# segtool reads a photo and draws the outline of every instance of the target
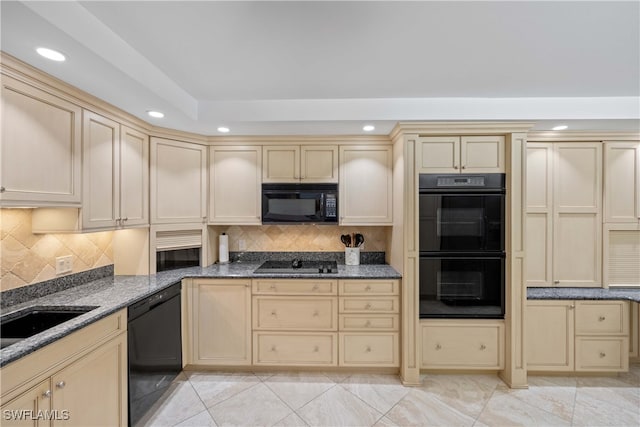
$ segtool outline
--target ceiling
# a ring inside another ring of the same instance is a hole
[[[375,124],[374,134],[388,134],[397,121],[490,120],[535,121],[534,129],[545,130],[558,124],[568,124],[571,129],[640,131],[640,2],[585,1],[435,2],[364,1],[348,2],[320,1],[285,2],[153,1],[33,1],[1,1],[1,50],[158,126],[216,136],[218,126],[229,126],[232,135],[314,135],[363,134],[363,124]],[[59,50],[68,57],[64,63],[54,63],[37,55],[34,48],[43,46]],[[153,119],[145,115],[147,110],[162,110],[166,118]]]

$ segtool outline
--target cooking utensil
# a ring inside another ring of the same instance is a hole
[[[341,240],[343,244],[347,247],[351,247],[352,240],[350,235],[341,235]]]
[[[364,237],[362,234],[358,233],[355,236],[355,247],[360,247],[364,242]]]

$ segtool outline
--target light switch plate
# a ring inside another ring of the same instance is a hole
[[[56,260],[56,274],[62,274],[67,273],[72,271],[72,255],[68,255],[68,256],[57,257]]]

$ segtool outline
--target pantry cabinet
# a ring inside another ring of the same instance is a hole
[[[80,107],[45,91],[2,74],[1,113],[0,182],[0,207],[20,206],[81,206],[81,141],[82,115]]]
[[[189,288],[187,316],[190,323],[189,334],[190,349],[187,359],[189,364],[213,366],[218,365],[251,365],[251,282],[247,279],[199,279],[193,281]]]
[[[151,223],[155,224],[170,223],[206,223],[207,199],[206,195],[207,183],[207,159],[206,146],[196,144],[153,137],[151,143],[150,209]]]
[[[573,143],[529,143],[527,147],[527,178],[526,182],[527,200],[526,244],[527,262],[527,286],[562,286],[597,287],[602,285],[601,255],[602,235],[602,145],[598,143],[577,142]]]
[[[629,301],[586,301],[556,300],[552,301],[530,300],[527,304],[527,325],[526,329],[527,367],[528,371],[566,371],[589,372],[620,372],[628,370],[629,344]]]
[[[393,158],[391,146],[383,145],[378,146],[371,145],[367,146],[340,146],[340,172],[339,207],[340,225],[392,225],[392,166]]]
[[[211,146],[209,152],[209,224],[228,224],[261,225],[261,170],[262,146]]]
[[[435,137],[422,137],[418,139],[417,151],[418,173],[505,173],[505,136],[437,136]]]
[[[274,182],[279,183],[291,182],[296,183],[338,183],[338,147],[334,145],[270,145],[263,147],[263,169],[262,181],[266,183]]]

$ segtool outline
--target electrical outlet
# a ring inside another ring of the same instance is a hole
[[[239,250],[242,251],[246,250],[246,241],[243,239],[239,239],[238,243],[239,247]]]
[[[56,260],[56,274],[62,274],[66,273],[71,272],[73,268],[72,265],[72,255],[68,255],[68,256],[57,257]]]

